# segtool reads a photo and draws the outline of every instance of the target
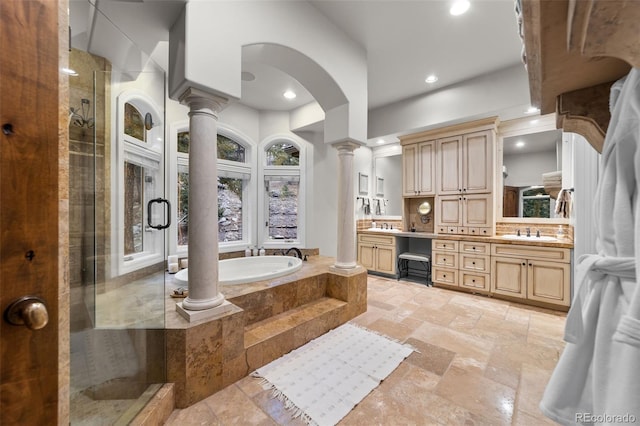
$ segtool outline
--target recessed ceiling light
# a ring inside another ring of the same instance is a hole
[[[517,141],[515,144],[515,145],[517,148],[521,148],[525,146],[525,142],[523,141]]]
[[[438,79],[438,77],[434,75],[429,75],[425,80],[425,82],[430,84],[435,83]]]
[[[286,90],[288,91],[284,92],[283,96],[288,99],[292,99],[296,98],[297,95],[292,91],[290,90]]]
[[[377,140],[377,144],[383,144],[386,142],[382,139],[378,139],[380,140]]]
[[[470,2],[467,0],[455,0],[450,9],[450,14],[454,16],[456,16],[460,15],[464,13],[468,10],[470,6]]]
[[[243,71],[242,73],[241,71],[241,77],[242,81],[254,81],[256,77],[255,76],[253,73],[247,71]]]
[[[537,108],[533,106],[531,106],[524,112],[527,114],[531,114],[538,113],[540,110]]]

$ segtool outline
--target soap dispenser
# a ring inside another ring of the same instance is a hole
[[[247,247],[245,250],[245,257],[251,257],[251,251],[250,247]]]
[[[265,256],[266,252],[264,248],[262,246],[259,250],[259,256]]]

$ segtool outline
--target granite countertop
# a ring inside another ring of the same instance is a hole
[[[454,240],[458,241],[462,240],[466,241],[494,243],[538,246],[562,248],[574,248],[573,242],[569,240],[536,241],[536,237],[532,236],[527,239],[508,239],[501,236],[495,236],[489,237],[462,235],[428,233],[422,232],[410,232],[394,230],[360,230],[359,233],[374,235],[388,235],[400,237],[439,239]]]

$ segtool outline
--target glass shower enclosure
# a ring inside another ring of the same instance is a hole
[[[123,53],[137,68],[123,68],[123,60],[101,56],[101,41],[90,41],[92,36],[72,31],[72,47],[69,67],[74,73],[69,77],[70,91],[69,131],[70,135],[69,220],[71,339],[70,391],[71,425],[128,424],[145,405],[166,380],[164,327],[167,292],[165,286],[165,234],[170,212],[165,198],[165,72],[131,43]],[[92,13],[95,25],[112,25],[104,15],[88,2],[70,2],[70,15]],[[118,35],[118,29],[113,25],[112,33]]]

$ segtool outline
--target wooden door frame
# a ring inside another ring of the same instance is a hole
[[[68,0],[0,0],[0,52],[0,123],[3,127],[0,137],[0,261],[0,307],[3,312],[14,299],[27,294],[38,296],[45,300],[49,314],[49,324],[41,330],[32,331],[23,326],[15,326],[0,320],[0,336],[2,343],[0,358],[0,424],[69,424],[69,312],[68,255],[68,75],[59,72],[68,62]]]

